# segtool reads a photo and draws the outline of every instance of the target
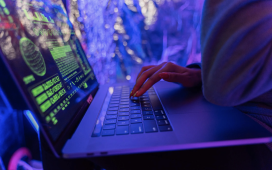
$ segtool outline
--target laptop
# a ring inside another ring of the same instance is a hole
[[[187,89],[177,84],[165,82],[159,82],[151,88],[142,96],[138,98],[130,99],[129,94],[132,88],[132,84],[99,85],[95,76],[93,69],[90,65],[70,22],[62,8],[51,4],[47,1],[38,0],[34,1],[14,0],[0,0],[0,58],[1,86],[7,94],[14,108],[31,110],[33,118],[37,121],[41,132],[56,157],[69,158],[80,158],[139,153],[145,153],[225,146],[272,142],[272,134],[242,113],[233,108],[216,106],[206,101],[200,90]]]

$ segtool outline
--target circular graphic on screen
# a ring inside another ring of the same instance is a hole
[[[39,49],[32,41],[25,37],[20,39],[20,50],[24,60],[29,67],[36,75],[40,76],[44,76],[46,72],[46,67],[44,59]]]

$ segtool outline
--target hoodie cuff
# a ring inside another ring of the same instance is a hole
[[[186,66],[188,68],[196,68],[201,69],[201,63],[193,63]]]

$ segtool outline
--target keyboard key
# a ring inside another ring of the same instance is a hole
[[[118,115],[121,116],[128,116],[129,114],[129,112],[119,112]]]
[[[150,107],[142,107],[142,110],[145,111],[152,111],[152,108]]]
[[[116,96],[121,94],[121,91],[114,91],[112,95],[112,96]]]
[[[115,132],[114,128],[113,130],[103,130],[102,132],[102,136],[113,136]]]
[[[127,120],[125,121],[118,121],[118,126],[129,125],[129,121]]]
[[[156,119],[159,120],[166,120],[167,119],[166,115],[159,115],[161,116],[156,116]]]
[[[144,118],[142,119],[147,120],[153,120],[154,119],[154,115],[146,115],[142,117]]]
[[[139,98],[137,97],[133,97],[132,95],[131,100],[139,100]]]
[[[157,120],[158,125],[160,126],[165,125],[169,125],[169,121],[167,120]]]
[[[107,124],[109,125],[105,125],[104,124],[103,129],[115,129],[116,125],[114,124]]]
[[[111,98],[111,101],[120,101],[120,98],[118,97],[114,97],[116,98]]]
[[[116,123],[116,119],[108,119],[110,120],[106,120],[105,119],[104,124],[115,124]]]
[[[150,104],[150,102],[148,101],[142,101],[140,102],[144,105],[145,104]]]
[[[141,109],[140,106],[134,106],[129,109],[131,110],[140,110]]]
[[[110,104],[119,104],[119,101],[111,101]]]
[[[129,102],[120,102],[120,105],[129,105]]]
[[[173,130],[171,126],[169,125],[165,125],[167,126],[159,126],[159,128],[161,132],[166,131],[172,131]]]
[[[139,99],[140,102],[142,102],[150,99],[149,98],[148,96],[140,96]]]
[[[149,97],[147,96],[140,96],[139,99],[141,100],[145,99],[149,99]]]
[[[131,103],[141,103],[137,100],[130,100]]]
[[[120,105],[119,108],[129,108],[129,105]]]
[[[141,114],[133,114],[129,117],[132,119],[137,118],[141,118]]]
[[[133,114],[140,114],[142,112],[139,110],[131,110],[130,113]]]
[[[142,123],[137,123],[135,124],[131,124],[130,128],[131,134],[143,133],[143,127]]]
[[[116,119],[117,117],[117,115],[106,115],[106,119]]]
[[[109,107],[118,107],[120,105],[118,104],[110,104]]]
[[[155,110],[154,113],[156,116],[165,115],[165,112],[162,110]]]
[[[121,99],[121,102],[129,102],[129,99]]]
[[[107,109],[110,111],[116,111],[120,108],[118,107],[111,107]]]
[[[149,104],[146,104],[142,105],[142,107],[151,107],[151,105]]]
[[[148,101],[149,99],[149,97],[147,96],[142,96],[139,98],[140,102]]]
[[[131,103],[130,105],[131,107],[136,106],[140,106],[140,103]]]
[[[143,111],[143,115],[153,115],[153,112],[151,111]]]
[[[128,112],[129,110],[129,108],[121,108],[120,107],[119,112]]]
[[[119,116],[118,118],[119,122],[121,120],[129,120],[129,116]]]
[[[118,111],[107,111],[108,116],[109,115],[113,115],[118,113]]]
[[[116,129],[116,135],[124,135],[129,134],[129,126],[118,126]]]
[[[130,122],[131,124],[138,123],[142,122],[142,119],[141,118],[138,118],[134,119],[130,119]]]
[[[154,132],[158,132],[158,130],[155,120],[144,120],[144,124],[145,132],[147,133]]]

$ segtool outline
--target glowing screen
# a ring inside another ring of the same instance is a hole
[[[36,0],[37,1],[21,0],[0,0],[0,41],[1,55],[13,74],[33,111],[38,114],[38,118],[42,125],[49,133],[52,139],[55,141],[80,108],[87,97],[98,85],[92,69],[70,23],[64,10],[59,6],[53,5],[46,1]]]

